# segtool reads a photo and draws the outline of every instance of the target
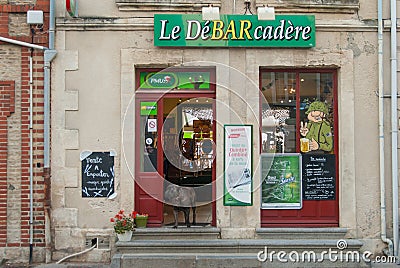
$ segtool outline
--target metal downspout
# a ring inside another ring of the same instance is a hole
[[[397,4],[396,0],[390,0],[391,18],[391,85],[391,139],[392,171],[392,185],[393,219],[393,236],[394,252],[394,256],[398,256],[399,238],[399,216],[398,207],[399,209],[398,200],[398,128],[397,99],[397,13]]]
[[[29,60],[29,117],[29,159],[30,157],[29,166],[29,184],[30,186],[29,193],[30,207],[29,205],[30,212],[29,219],[30,235],[29,242],[30,246],[29,257],[29,263],[32,263],[33,255],[33,47],[31,50]]]
[[[380,204],[381,226],[381,240],[388,244],[389,250],[389,255],[393,256],[393,242],[387,238],[386,220],[385,179],[384,142],[385,141],[384,136],[384,90],[383,76],[384,72],[383,67],[383,28],[382,5],[382,0],[378,0],[378,94],[379,98],[378,102],[379,110],[379,153],[380,181]]]
[[[52,240],[51,235],[52,230],[51,226],[50,211],[50,207],[51,201],[49,194],[51,190],[50,169],[50,93],[51,63],[58,53],[55,49],[55,0],[50,0],[49,17],[49,49],[44,51],[44,167],[45,183],[47,190],[46,189],[45,211],[44,209],[45,217],[45,226],[46,256],[46,263],[51,261],[51,244]]]
[[[50,8],[49,31],[49,49],[44,52],[44,168],[49,168],[50,164],[50,70],[52,59],[53,61],[58,51],[54,50],[55,36],[55,0],[50,0]]]

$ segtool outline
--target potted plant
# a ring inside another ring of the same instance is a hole
[[[137,214],[139,214],[135,211],[129,214],[125,214],[124,210],[120,210],[114,217],[110,219],[110,222],[112,222],[114,226],[114,229],[116,233],[119,240],[120,241],[129,241],[131,240],[135,225],[135,220]]]
[[[137,214],[135,218],[135,224],[137,228],[146,228],[147,224],[148,216],[148,214]]]

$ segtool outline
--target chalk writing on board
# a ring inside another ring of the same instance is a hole
[[[335,200],[336,196],[336,174],[335,155],[312,155],[304,154],[302,159],[303,173],[302,179],[303,181],[303,200]]]
[[[114,172],[114,156],[109,152],[94,152],[84,157],[81,162],[82,168],[82,197],[108,197],[114,193],[114,181],[115,177]]]

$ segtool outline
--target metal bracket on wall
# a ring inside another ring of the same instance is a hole
[[[393,96],[389,95],[384,95],[381,97],[386,98],[390,98]],[[379,97],[379,95],[378,91],[375,91],[376,96]],[[400,98],[400,95],[397,95],[397,98]]]

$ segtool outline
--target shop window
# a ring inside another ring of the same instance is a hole
[[[297,153],[301,152],[320,153],[334,153],[335,122],[334,83],[335,71],[302,71],[271,70],[261,69],[261,91],[263,95],[262,111],[261,112],[262,138],[261,153]]]

